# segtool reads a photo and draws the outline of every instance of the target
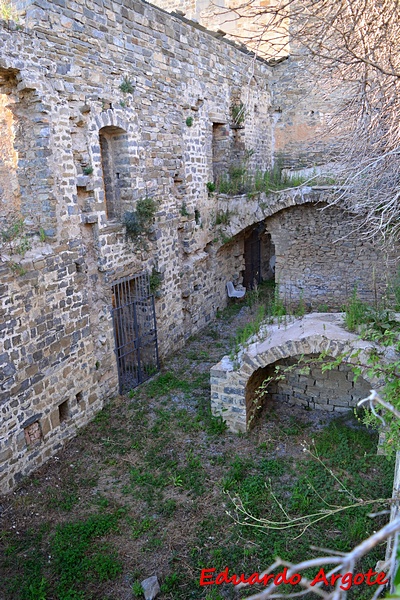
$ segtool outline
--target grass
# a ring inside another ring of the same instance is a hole
[[[325,503],[342,504],[349,500],[320,462],[301,452],[301,442],[314,443],[318,456],[356,497],[366,499],[390,496],[394,464],[375,453],[377,436],[356,422],[338,419],[317,432],[311,425],[309,413],[303,411],[301,420],[288,409],[269,410],[251,433],[239,436],[228,432],[222,419],[216,419],[210,413],[209,368],[228,352],[232,328],[246,327],[246,319],[258,314],[259,302],[265,306],[267,291],[259,289],[243,312],[243,304],[228,307],[208,329],[190,340],[187,347],[169,360],[163,372],[139,387],[128,397],[112,401],[62,452],[1,502],[6,517],[0,531],[0,596],[12,600],[113,600],[130,596],[143,598],[140,581],[157,572],[161,587],[160,600],[214,600],[234,597],[232,588],[199,587],[200,569],[229,567],[230,573],[251,573],[265,569],[277,555],[289,560],[312,558],[311,545],[346,550],[382,524],[382,517],[371,519],[367,516],[375,507],[355,508],[314,525],[299,538],[297,530],[274,531],[242,521],[231,499],[240,498],[247,511],[259,519],[283,519],[277,499],[293,517],[325,508]],[[384,550],[378,547],[357,569],[363,572],[382,558]],[[356,589],[358,599],[367,598],[363,585]],[[240,597],[255,592],[253,587]]]
[[[274,167],[264,172],[258,171],[254,173],[249,173],[245,165],[232,166],[227,173],[221,175],[216,184],[217,193],[230,195],[247,194],[250,198],[260,193],[268,193],[300,186],[305,182],[306,178],[296,175],[287,175],[283,173],[280,165],[276,164]]]

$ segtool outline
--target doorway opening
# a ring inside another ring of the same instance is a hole
[[[160,369],[158,351],[157,332],[154,301],[154,296],[150,293],[149,276],[144,272],[129,278],[122,279],[112,286],[112,312],[115,342],[115,350],[117,361],[119,381],[119,390],[121,394],[128,392],[154,375]]]

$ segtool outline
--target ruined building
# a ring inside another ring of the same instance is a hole
[[[1,234],[0,277],[1,301],[0,400],[1,404],[0,487],[4,493],[53,454],[115,394],[132,388],[158,370],[160,360],[185,342],[227,304],[226,283],[251,285],[254,279],[273,277],[269,261],[274,255],[281,293],[315,306],[329,301],[339,306],[357,283],[360,294],[367,299],[386,286],[381,250],[353,236],[341,239],[343,214],[337,209],[319,210],[325,191],[306,189],[272,195],[230,198],[213,193],[213,182],[232,168],[253,171],[270,169],[278,150],[287,162],[301,155],[304,136],[322,125],[323,108],[296,102],[295,64],[289,61],[273,67],[203,28],[139,0],[87,0],[85,4],[60,0],[25,1],[22,23],[0,22],[0,179]],[[311,166],[320,158],[321,148],[316,144],[306,157]],[[239,107],[245,106],[245,119],[235,119]]]

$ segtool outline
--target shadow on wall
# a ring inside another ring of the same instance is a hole
[[[344,412],[350,410],[356,406],[359,400],[369,395],[370,385],[360,376],[355,383],[352,369],[349,365],[341,364],[333,369],[322,372],[321,365],[317,361],[319,355],[306,355],[299,364],[299,357],[283,359],[255,371],[249,379],[246,388],[246,404],[247,428],[254,427],[258,415],[264,406],[267,398],[275,403],[276,408],[281,403],[303,406],[307,411],[313,409],[340,412]],[[270,380],[265,393],[261,393],[260,386],[266,380]],[[326,357],[327,361],[335,359],[331,357]]]

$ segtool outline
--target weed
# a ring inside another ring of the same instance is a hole
[[[41,227],[39,229],[39,238],[42,243],[44,243],[46,241],[47,237],[45,230]]]
[[[220,224],[224,225],[228,225],[230,224],[231,214],[228,209],[225,212],[221,211],[218,212],[215,219],[215,225],[220,225]]]
[[[244,104],[240,101],[241,102],[236,102],[231,105],[230,107],[230,111],[232,122],[234,126],[239,126],[243,124],[245,120],[246,116],[246,109]]]
[[[155,267],[153,267],[152,271],[149,277],[149,282],[150,294],[154,294],[158,291],[162,284],[163,279],[162,274],[155,269]],[[150,375],[149,371],[147,374]]]
[[[203,413],[203,418],[207,433],[211,435],[221,435],[227,431],[227,427],[226,423],[221,416],[215,416],[211,414],[211,411],[207,412],[205,416]]]
[[[400,312],[400,267],[398,267],[398,271],[396,276],[390,285],[390,288],[393,295],[394,301],[393,309],[396,311]]]
[[[83,167],[83,174],[88,176],[92,174],[93,174],[93,167],[90,165]]]
[[[254,320],[250,321],[245,325],[237,330],[236,335],[234,339],[234,348],[233,352],[236,353],[239,351],[240,347],[244,345],[248,342],[249,338],[256,334],[259,331],[261,324],[265,317],[265,309],[264,304],[258,307]]]
[[[214,193],[216,189],[216,184],[213,182],[207,182],[206,185],[207,189],[209,193],[210,194]]]
[[[168,518],[171,518],[174,514],[175,513],[177,508],[177,504],[176,500],[172,499],[167,499],[167,500],[160,504],[159,510],[160,514]]]
[[[177,474],[175,475],[171,475],[169,479],[170,483],[175,487],[182,487],[183,485],[183,481],[181,475]]]
[[[305,179],[299,176],[283,175],[281,166],[278,161],[271,169],[264,172],[257,171],[253,173],[249,173],[246,165],[248,159],[245,159],[244,164],[239,166],[231,166],[227,173],[221,175],[217,183],[217,187],[220,194],[234,195],[246,193],[250,199],[260,193],[267,194],[288,188],[298,187],[304,183]],[[266,203],[260,203],[261,208],[267,208]]]
[[[180,583],[180,575],[177,573],[173,573],[171,574],[166,576],[165,580],[164,581],[161,585],[161,591],[164,593],[173,593],[177,588]]]
[[[148,517],[144,517],[141,521],[133,521],[130,523],[131,527],[131,535],[132,539],[137,539],[141,537],[145,533],[152,529],[156,526],[155,520]]]
[[[194,117],[190,116],[188,117],[187,117],[185,122],[187,126],[188,127],[192,127],[193,123],[193,118]]]
[[[21,276],[25,275],[27,272],[25,268],[19,263],[13,261],[9,261],[9,265],[12,271],[18,275]]]
[[[156,212],[158,208],[158,203],[152,197],[146,197],[139,199],[136,204],[136,211],[126,211],[123,217],[123,223],[126,228],[126,237],[134,241],[139,242],[143,236],[148,236],[151,231],[151,226]]]
[[[360,300],[357,296],[357,288],[355,287],[352,295],[349,301],[345,307],[345,324],[349,331],[355,331],[359,325],[368,322],[368,313],[370,312],[367,305]]]
[[[301,290],[299,301],[295,311],[294,310],[294,315],[299,318],[301,318],[305,315],[306,309],[306,308],[303,296],[303,290]]]
[[[167,394],[173,390],[190,391],[190,384],[186,381],[179,379],[174,373],[170,372],[165,373],[161,374],[155,379],[150,382],[146,384],[146,390],[147,394],[151,397],[159,397]]]
[[[329,312],[329,306],[326,304],[319,304],[316,309],[317,312],[325,313]]]
[[[79,586],[85,581],[92,578],[102,581],[115,578],[122,570],[122,564],[111,547],[104,544],[100,546],[95,546],[95,540],[103,537],[111,531],[116,531],[121,513],[117,512],[112,514],[94,515],[86,520],[59,525],[50,545],[50,552],[55,570],[58,574],[56,586],[57,594],[63,598],[79,596]]]
[[[272,317],[281,317],[286,315],[286,308],[283,301],[281,297],[280,298],[279,284],[275,286],[272,304],[271,305],[269,311]]]
[[[54,508],[63,511],[70,512],[75,505],[79,502],[79,498],[78,494],[74,491],[67,490],[63,491],[62,490],[60,495],[54,495],[49,499],[48,504],[49,508]]]
[[[132,586],[132,593],[133,593],[135,597],[140,598],[144,596],[144,592],[140,582],[139,581],[135,581]]]
[[[134,85],[133,81],[130,80],[128,76],[124,76],[124,77],[119,87],[122,93],[127,94],[132,94],[134,91]]]
[[[189,213],[187,209],[187,205],[185,201],[183,201],[181,205],[180,211],[180,215],[183,217],[188,217],[189,215]]]

